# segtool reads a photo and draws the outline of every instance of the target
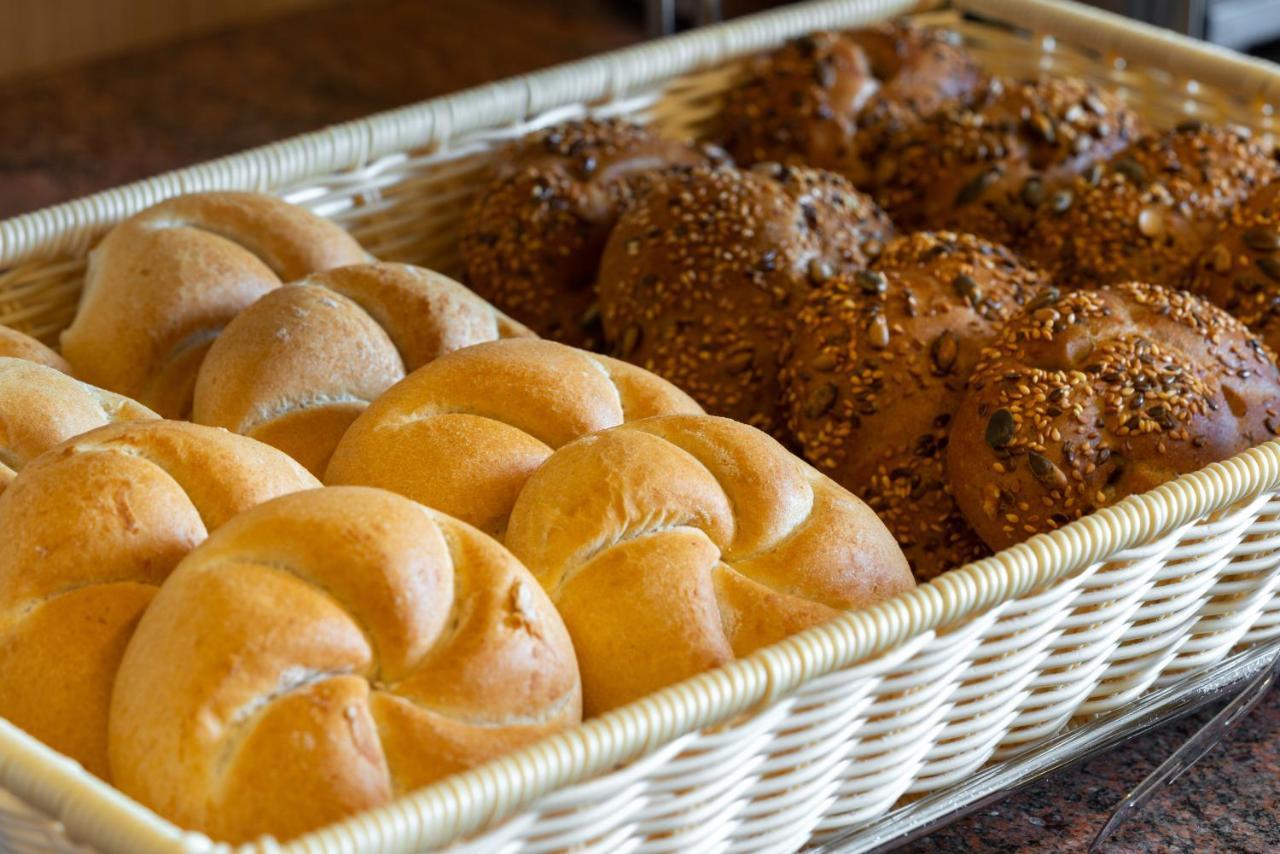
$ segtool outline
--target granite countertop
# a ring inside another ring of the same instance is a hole
[[[369,0],[340,4],[266,23],[0,84],[0,217],[9,216],[163,171],[471,85],[625,45],[641,38],[633,6],[622,0]],[[1275,793],[1280,777],[1280,695],[1272,694],[1230,739],[1164,792],[1107,846],[1113,851],[1262,851],[1280,848],[1280,818]],[[1216,707],[1211,707],[969,816],[909,846],[910,851],[1083,851],[1117,800],[1204,722]]]

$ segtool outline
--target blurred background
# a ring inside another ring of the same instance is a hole
[[[638,42],[646,37],[779,5],[769,0],[0,0],[0,217],[6,217],[160,172],[436,95]],[[1094,0],[1096,5],[1263,56],[1280,56],[1280,0]]]

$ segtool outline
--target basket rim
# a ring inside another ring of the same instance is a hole
[[[835,619],[725,666],[689,679],[519,751],[283,845],[264,839],[236,850],[333,850],[374,838],[396,850],[417,850],[451,842],[508,817],[545,794],[649,754],[689,733],[773,703],[813,678],[877,655],[925,632],[945,629],[1005,601],[1049,585],[1103,557],[1255,494],[1280,487],[1280,440],[1275,440],[1115,504],[1062,528],[946,574],[899,597]],[[169,195],[207,189],[274,190],[311,175],[360,167],[385,154],[447,142],[452,134],[501,126],[561,104],[596,101],[778,44],[785,38],[818,29],[851,27],[900,13],[938,9],[938,0],[817,0],[459,92],[150,178],[0,222],[0,268],[83,248],[99,230]],[[231,850],[200,834],[183,831],[10,724],[0,719],[0,782],[50,810],[80,837],[107,847],[194,851]],[[1115,53],[1190,76],[1263,100],[1280,94],[1280,70],[1266,63],[1115,16],[1053,0],[952,0],[948,8],[1087,43],[1105,55]]]

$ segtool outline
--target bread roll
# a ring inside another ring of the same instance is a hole
[[[1194,471],[1280,434],[1280,374],[1269,351],[1244,326],[1219,309],[1184,292],[1144,284],[1128,283],[1095,291],[1079,291],[1039,305],[1006,323],[992,344],[983,351],[952,424],[948,455],[949,478],[957,503],[975,529],[993,549],[1001,549],[1041,532],[1052,530],[1129,495],[1145,492],[1183,473]]]
[[[868,271],[833,279],[813,291],[796,319],[790,358],[783,369],[782,380],[790,429],[812,464],[866,501],[895,536],[920,581],[986,555],[987,549],[956,507],[947,484],[945,459],[951,421],[981,348],[991,341],[1000,325],[1039,293],[1044,280],[1009,250],[970,235],[920,232],[890,241]]]
[[[154,413],[131,400],[80,382],[53,368],[37,362],[14,358],[0,357],[0,494],[27,462],[67,439],[111,423],[156,418]]]
[[[869,199],[833,173],[769,164],[744,172],[727,168],[690,170],[671,174],[624,215],[610,237],[601,265],[599,288],[606,336],[616,354],[672,381],[714,414],[732,417],[782,436],[783,426],[777,373],[788,321],[811,290],[829,277],[861,268],[893,233],[892,224]]]
[[[326,483],[377,486],[399,493],[500,537],[510,509],[526,479],[555,449],[583,435],[633,420],[661,414],[701,412],[696,403],[675,387],[648,372],[619,361],[545,340],[509,339],[462,349],[433,361],[388,390],[352,424],[332,456],[325,478]]]
[[[75,438],[29,462],[0,498],[0,715],[107,780],[107,710],[118,663],[137,621],[172,568],[213,530],[241,511],[271,497],[319,484],[286,455],[258,442],[213,428],[159,420],[113,424]]]
[[[650,130],[620,119],[572,121],[550,127],[510,144],[496,159],[492,181],[479,195],[465,216],[460,250],[467,269],[466,281],[477,293],[543,335],[563,343],[595,350],[602,344],[595,280],[604,243],[617,218],[649,185],[655,173],[671,165],[696,165],[710,162],[707,154],[687,144],[664,138]]]
[[[80,379],[138,400],[168,418],[188,417],[196,374],[209,345],[235,314],[280,283],[333,267],[366,261],[370,258],[341,228],[305,210],[271,196],[248,193],[214,192],[174,197],[147,209],[114,227],[90,255],[84,290],[75,319],[62,336],[62,351]]]
[[[505,542],[547,589],[569,628],[581,668],[585,714],[595,715],[751,652],[835,616],[840,609],[864,607],[913,587],[908,564],[889,532],[865,504],[799,460],[764,433],[734,421],[708,416],[679,415],[639,420],[577,440],[561,448],[530,477],[515,504]]]
[[[336,268],[270,292],[239,314],[212,345],[197,376],[192,420],[253,437],[286,451],[319,477],[344,431],[371,401],[409,372],[450,351],[498,338],[533,334],[455,282],[433,271],[401,264],[377,263]]]
[[[923,117],[968,97],[983,77],[975,61],[949,32],[896,21],[849,32],[820,32],[794,39],[774,52],[752,59],[745,82],[728,92],[721,119],[726,150],[743,166],[769,160],[841,172],[860,187],[869,180],[887,132],[914,125]]]
[[[0,326],[0,357],[16,358],[38,363],[66,373],[70,373],[70,367],[62,356],[36,339],[8,327]]]
[[[1262,187],[1245,202],[1232,208],[1192,269],[1188,289],[1224,309],[1251,328],[1273,352],[1280,352],[1280,180],[1275,180]]]
[[[1013,244],[1038,217],[1050,217],[1069,201],[1071,180],[1130,144],[1140,134],[1140,120],[1116,96],[1080,78],[1065,77],[1023,81],[992,78],[964,109],[941,111],[920,122],[888,135],[884,153],[876,165],[874,197],[900,227],[942,229],[971,232],[1001,243]]]
[[[1187,122],[1168,132],[1143,138],[1116,156],[1097,173],[1076,181],[1065,204],[1041,213],[1022,243],[1027,256],[1050,272],[1059,283],[1071,287],[1094,287],[1133,280],[1172,286],[1181,286],[1227,212],[1237,203],[1279,175],[1275,158],[1237,129]]]
[[[263,833],[287,840],[504,753],[580,720],[580,688],[573,650],[561,620],[533,577],[502,546],[462,523],[382,490],[347,487],[303,492],[263,504],[231,520],[181,562],[143,617],[122,661],[110,713],[110,759],[116,786],[174,822],[227,842],[246,842]]]

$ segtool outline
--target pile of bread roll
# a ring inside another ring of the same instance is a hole
[[[57,352],[13,330],[0,330],[0,715],[177,824],[228,842],[293,837],[490,759],[856,608],[893,596],[914,584],[905,556],[868,506],[752,426],[709,415],[676,385],[629,363],[543,338],[439,272],[374,260],[338,226],[269,196],[208,192],[166,200],[115,227],[91,253],[81,305]]]
[[[1280,433],[1280,371],[1259,335],[1275,341],[1280,239],[1269,188],[1276,162],[1235,130],[1195,125],[1149,134],[1119,99],[1079,80],[992,79],[947,34],[900,24],[811,36],[755,61],[724,107],[722,147],[674,141],[623,121],[579,121],[545,129],[508,149],[462,222],[466,286],[434,271],[374,259],[338,226],[270,196],[227,192],[172,197],[116,226],[91,253],[80,307],[57,352],[12,330],[0,329],[0,715],[176,823],[227,842],[296,836],[487,760],[859,607]]]
[[[1280,173],[1275,155],[1240,129],[1192,122],[1152,129],[1116,93],[1076,78],[1009,79],[987,74],[951,33],[898,22],[857,31],[817,33],[750,60],[719,115],[720,156],[671,144],[615,121],[558,126],[513,146],[467,219],[463,247],[469,285],[542,335],[569,337],[526,306],[573,302],[584,324],[600,322],[605,351],[669,378],[707,409],[763,429],[867,502],[889,528],[922,581],[1280,434],[1280,377],[1272,348],[1280,344]],[[593,171],[583,165],[617,162],[626,169]]]

